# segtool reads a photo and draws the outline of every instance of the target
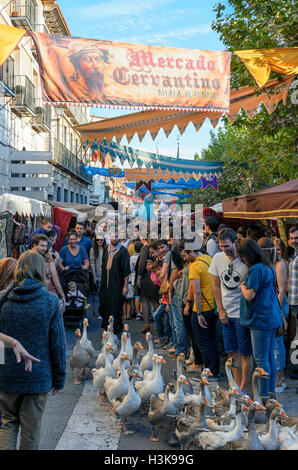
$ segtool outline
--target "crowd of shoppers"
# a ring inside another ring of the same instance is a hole
[[[189,372],[198,373],[205,367],[209,367],[216,382],[220,376],[220,353],[233,358],[237,367],[232,369],[235,380],[243,394],[247,392],[254,363],[269,373],[269,380],[261,380],[260,395],[267,399],[269,392],[283,391],[286,386],[285,371],[290,341],[286,333],[278,336],[277,332],[292,316],[297,318],[298,309],[298,226],[293,226],[289,231],[289,252],[281,239],[262,236],[253,228],[240,227],[237,232],[224,225],[213,215],[205,219],[203,244],[196,239],[176,238],[171,226],[165,239],[140,237],[139,227],[135,228],[133,239],[128,239],[116,229],[108,233],[107,223],[102,223],[98,230],[78,222],[68,234],[58,254],[54,247],[60,232],[50,219],[44,219],[41,227],[30,236],[27,243],[29,249],[17,261],[9,258],[0,261],[0,340],[6,347],[5,364],[0,364],[0,409],[2,413],[2,426],[0,430],[0,449],[15,449],[18,431],[21,426],[21,449],[38,449],[41,418],[49,390],[54,394],[63,388],[65,380],[65,338],[62,313],[67,306],[66,294],[62,287],[63,274],[74,270],[85,272],[99,299],[99,314],[103,319],[102,327],[107,328],[109,316],[114,315],[114,331],[119,336],[123,329],[123,320],[134,318],[143,322],[140,332],[145,333],[155,327],[158,337],[153,341],[174,359],[183,352]],[[68,282],[67,286],[75,292],[79,292],[75,282]],[[24,359],[25,367],[18,365]],[[82,299],[86,303],[86,296],[81,294]]]

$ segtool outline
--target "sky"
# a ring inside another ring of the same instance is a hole
[[[184,2],[176,0],[91,0],[82,2],[75,0],[57,0],[70,30],[72,36],[141,44],[192,49],[223,50],[224,47],[216,33],[212,31],[211,24],[216,18],[212,8],[218,0],[188,0]],[[202,149],[207,147],[210,139],[210,133],[213,129],[208,119],[197,133],[191,123],[181,137],[176,127],[167,139],[161,129],[154,142],[148,132],[141,143],[137,137],[132,138],[129,146],[154,153],[158,150],[158,154],[176,157],[177,153],[177,143],[179,138],[180,154],[181,158],[193,159],[195,153],[201,153]],[[92,108],[91,113],[99,116],[110,117],[128,114],[128,110],[106,110],[102,108]],[[125,137],[120,142],[124,145],[128,145]]]

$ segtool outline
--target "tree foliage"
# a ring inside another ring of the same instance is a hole
[[[208,148],[202,151],[201,159],[205,160],[224,162],[224,172],[219,181],[219,192],[209,188],[204,191],[196,190],[190,191],[195,195],[189,202],[200,203],[210,206],[226,198],[256,191],[285,182],[296,177],[298,173],[296,129],[296,105],[292,104],[289,96],[285,107],[282,102],[270,116],[263,105],[252,120],[242,110],[232,126],[224,117],[223,127],[219,129],[217,135],[211,130],[211,140]],[[264,48],[276,48],[296,46],[298,42],[297,13],[296,3],[292,0],[261,0],[257,2],[253,0],[228,0],[224,2],[219,2],[214,8],[216,19],[212,25],[212,29],[218,33],[227,50],[236,50]],[[231,87],[237,87],[247,85],[256,85],[253,78],[237,56],[233,55],[231,66]]]

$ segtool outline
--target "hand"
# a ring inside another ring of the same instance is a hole
[[[61,300],[63,304],[63,305],[64,310],[66,305],[66,301],[65,297],[61,297]]]
[[[63,270],[66,271],[70,270],[70,266],[65,266]]]
[[[81,266],[82,270],[84,270],[88,269],[88,267],[84,265]]]
[[[184,308],[183,314],[186,316],[190,315],[189,314],[189,303],[186,303],[185,307]]]
[[[125,286],[124,285],[122,292],[122,296],[125,297],[126,296],[128,292],[128,288]]]
[[[52,388],[51,392],[53,396],[57,394],[60,390],[55,388]]]
[[[181,269],[178,273],[178,277],[182,278],[181,277],[183,276],[183,272]]]
[[[219,312],[219,318],[221,322],[227,325],[229,325],[228,316],[226,312],[224,311],[226,310],[221,310],[223,311]]]
[[[198,314],[200,315],[197,315],[198,322],[201,328],[205,328],[205,330],[208,326],[205,318],[202,314]]]
[[[172,295],[173,294],[169,292],[168,295],[168,303],[171,305],[173,305]]]
[[[40,360],[29,354],[25,348],[19,343],[18,342],[14,348],[13,346],[13,351],[16,357],[17,363],[21,363],[21,358],[23,358],[25,363],[25,371],[27,371],[31,372],[32,370],[32,362],[41,362]]]

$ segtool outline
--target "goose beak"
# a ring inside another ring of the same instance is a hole
[[[262,405],[258,404],[257,407],[257,411],[260,412],[264,413],[265,411],[265,409]]]
[[[251,398],[249,396],[247,399],[247,403],[251,405],[252,403],[253,405],[253,402]]]
[[[274,404],[276,408],[277,407],[282,407],[284,406],[277,401],[276,400]]]
[[[185,357],[184,353],[180,353],[178,357],[182,359],[184,359],[184,355]]]
[[[205,378],[204,376],[203,381],[205,385],[209,385],[209,383],[206,377]]]
[[[209,370],[208,369],[207,376],[213,376],[212,372]]]
[[[239,394],[239,392],[235,389],[233,389],[233,394],[236,396],[240,395]]]
[[[249,408],[247,406],[243,406],[243,410],[247,412],[248,412]]]
[[[125,355],[125,359],[131,362],[131,360],[129,356],[127,355]]]
[[[138,347],[139,350],[143,350],[144,349],[142,345],[140,343]]]
[[[114,349],[112,345],[110,345],[109,348],[111,351],[114,351]]]
[[[205,404],[207,407],[211,407],[210,403],[206,400]]]
[[[288,417],[284,411],[285,410],[281,410],[280,415],[284,418],[288,418]]]
[[[135,375],[135,377],[141,378],[141,376],[139,372],[138,371]]]
[[[269,373],[268,373],[263,369],[262,368],[261,375],[263,378],[268,378],[269,377]]]
[[[184,386],[185,385],[189,385],[189,383],[185,378],[183,381]]]
[[[166,362],[162,357],[161,362],[163,364],[167,363]]]

